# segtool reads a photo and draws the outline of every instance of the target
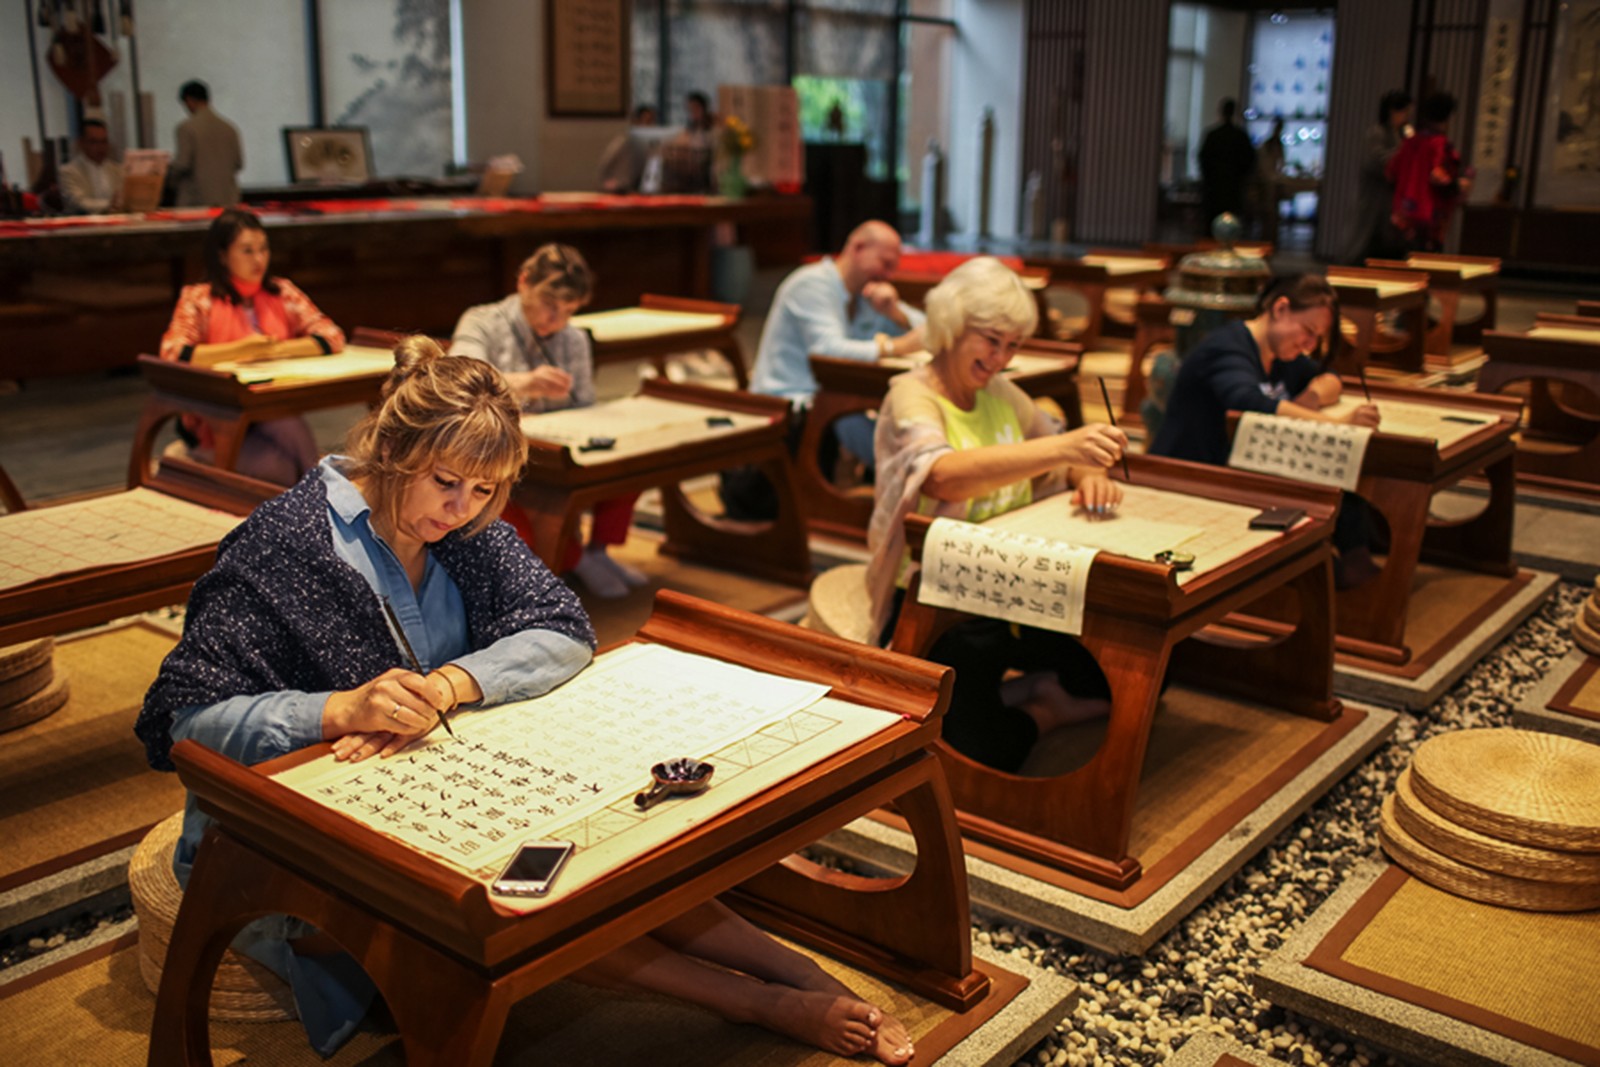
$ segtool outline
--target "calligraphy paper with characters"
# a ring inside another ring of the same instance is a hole
[[[1246,412],[1240,418],[1229,459],[1229,466],[1308,483],[1338,487],[1353,492],[1359,483],[1362,465],[1372,432],[1371,428]]]
[[[330,754],[285,770],[274,779],[332,809],[488,883],[523,842],[540,838],[570,840],[579,846],[551,897],[495,902],[515,911],[540,907],[785,778],[897,721],[892,714],[826,698],[826,685],[785,678],[653,644],[631,644],[605,654],[567,684],[540,698],[452,716],[455,739],[437,730],[389,759],[340,764]],[[637,812],[631,798],[649,784],[652,765],[676,757],[707,759],[716,767],[711,789],[700,796]]]
[[[930,526],[923,549],[919,602],[932,606],[949,608],[1074,635],[1081,633],[1089,568],[1099,549],[1021,534],[1003,532],[987,526],[949,519],[936,519]]]

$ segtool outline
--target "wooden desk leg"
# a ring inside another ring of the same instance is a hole
[[[723,357],[729,365],[738,389],[747,391],[749,387],[749,378],[742,347],[736,337],[730,336],[726,341],[718,345],[716,349]]]
[[[1516,575],[1518,568],[1512,556],[1515,497],[1515,450],[1508,442],[1502,456],[1487,465],[1483,472],[1489,483],[1489,501],[1481,513],[1461,523],[1431,523],[1423,540],[1423,558],[1429,561],[1463,569],[1509,577]]]
[[[866,398],[823,391],[817,394],[806,418],[797,456],[791,466],[801,498],[806,501],[808,526],[819,532],[855,540],[864,540],[871,516],[873,503],[870,488],[864,487],[854,491],[842,490],[832,482],[831,473],[822,469],[820,459],[824,439],[830,424],[844,415],[871,410],[875,402]]]
[[[1497,329],[1497,288],[1490,286],[1478,291],[1484,303],[1482,314],[1475,319],[1467,322],[1457,321],[1454,329],[1453,340],[1457,343],[1468,345],[1482,345],[1484,331]]]
[[[1405,643],[1405,629],[1410,595],[1426,531],[1431,487],[1425,483],[1367,476],[1362,478],[1357,491],[1389,525],[1390,549],[1381,572],[1370,581],[1338,593],[1336,600],[1338,644],[1341,651],[1396,664],[1408,662],[1412,653]]]
[[[1331,555],[1305,569],[1280,588],[1290,591],[1298,603],[1298,624],[1278,642],[1264,646],[1231,646],[1203,640],[1182,641],[1173,652],[1173,674],[1204,688],[1233,695],[1295,714],[1323,721],[1336,720],[1343,705],[1332,696],[1333,638],[1334,623]]]
[[[224,951],[243,925],[266,914],[287,914],[306,920],[337,939],[366,970],[390,1007],[405,1044],[408,1066],[490,1065],[510,1006],[507,994],[454,960],[361,909],[282,868],[213,825],[202,844],[167,953],[153,1022],[148,1060],[150,1067],[211,1064],[208,1010],[211,988]]]
[[[1425,354],[1448,356],[1455,333],[1457,316],[1460,299],[1460,291],[1452,289],[1430,291],[1430,295],[1440,303],[1440,313],[1438,318],[1427,332],[1424,348]]]
[[[213,464],[220,469],[231,471],[236,470],[243,443],[249,431],[250,421],[244,418],[234,420],[220,420],[208,419],[215,436],[214,455]]]
[[[1128,854],[1132,818],[1148,739],[1170,648],[1166,631],[1123,619],[1089,617],[1082,641],[1104,670],[1112,695],[1106,735],[1089,763],[1066,774],[1048,778],[1024,778],[981,765],[940,744],[963,835],[1000,846],[1016,854],[1113,888],[1127,888],[1143,873],[1139,859]],[[899,640],[914,631],[897,628],[895,648],[900,651]]]
[[[1099,341],[1103,329],[1105,297],[1107,286],[1099,284],[1089,284],[1078,287],[1088,302],[1088,311],[1084,330],[1075,340],[1082,345],[1086,354]]]
[[[1336,362],[1336,369],[1340,374],[1360,375],[1370,360],[1373,336],[1376,323],[1376,312],[1370,308],[1346,306],[1341,309],[1341,314],[1352,322],[1356,328],[1354,341],[1343,337],[1343,331],[1339,330],[1344,343]]]
[[[576,539],[579,511],[570,492],[537,485],[523,483],[514,490],[513,500],[523,508],[534,535],[533,551],[554,573],[560,573],[572,542]]]
[[[659,551],[673,557],[697,559],[713,566],[742,571],[800,587],[809,586],[811,571],[805,516],[796,493],[792,468],[785,447],[780,442],[770,447],[765,455],[752,457],[773,486],[778,499],[778,517],[767,523],[740,522],[711,516],[692,505],[677,483],[661,486],[665,539]]]
[[[829,870],[796,854],[743,884],[738,891],[741,908],[759,920],[792,931],[838,956],[882,972],[888,963],[888,976],[957,1011],[966,1011],[981,1000],[990,982],[972,968],[969,906],[965,867],[950,793],[939,758],[930,755],[913,768],[896,776],[892,800],[915,839],[916,865],[908,875],[885,878],[865,877]]]
[[[1403,327],[1407,329],[1407,340],[1397,353],[1397,361],[1402,369],[1411,372],[1421,372],[1425,365],[1426,341],[1428,325],[1427,307],[1425,299],[1420,306],[1409,312],[1403,312],[1400,317]],[[1448,353],[1448,343],[1443,351]]]
[[[182,408],[153,395],[147,401],[135,430],[128,468],[128,488],[136,488],[145,481],[153,464],[153,452],[155,440],[165,422],[170,419],[180,417]]]

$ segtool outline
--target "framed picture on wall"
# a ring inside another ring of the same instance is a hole
[[[1600,54],[1600,0],[1567,0],[1557,6],[1556,23],[1546,75],[1547,79],[1534,198],[1535,207],[1600,207],[1600,95],[1600,68],[1593,57]]]
[[[291,182],[363,182],[372,178],[372,158],[368,128],[353,127],[286,127],[282,129]]]
[[[631,71],[630,0],[587,0],[583,3],[546,3],[547,111],[553,117],[626,117],[630,104],[630,75]]]

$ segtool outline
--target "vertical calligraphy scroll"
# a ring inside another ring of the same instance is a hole
[[[547,3],[546,51],[548,78],[548,114],[559,117],[624,117],[628,112],[630,101],[631,48],[630,27],[630,3],[625,0],[586,0],[582,3]]]
[[[1229,466],[1313,484],[1335,486],[1348,491],[1356,490],[1372,429],[1365,427],[1287,418],[1247,411],[1240,418],[1229,459]]]
[[[933,605],[1070,634],[1081,634],[1089,567],[1099,549],[999,531],[959,520],[934,520],[927,534],[922,558],[919,602]]]

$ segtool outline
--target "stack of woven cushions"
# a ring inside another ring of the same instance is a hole
[[[1536,911],[1579,911],[1600,908],[1600,746],[1568,737],[1515,729],[1478,729],[1440,735],[1421,744],[1381,811],[1380,843],[1391,858],[1417,878],[1452,893],[1491,904]]]
[[[0,648],[0,732],[17,728],[45,717],[60,708],[67,700],[69,693],[66,677],[56,673],[53,658],[54,642],[50,637]]]
[[[1596,577],[1592,594],[1582,605],[1573,623],[1573,637],[1578,646],[1591,655],[1600,656],[1600,577]]]

